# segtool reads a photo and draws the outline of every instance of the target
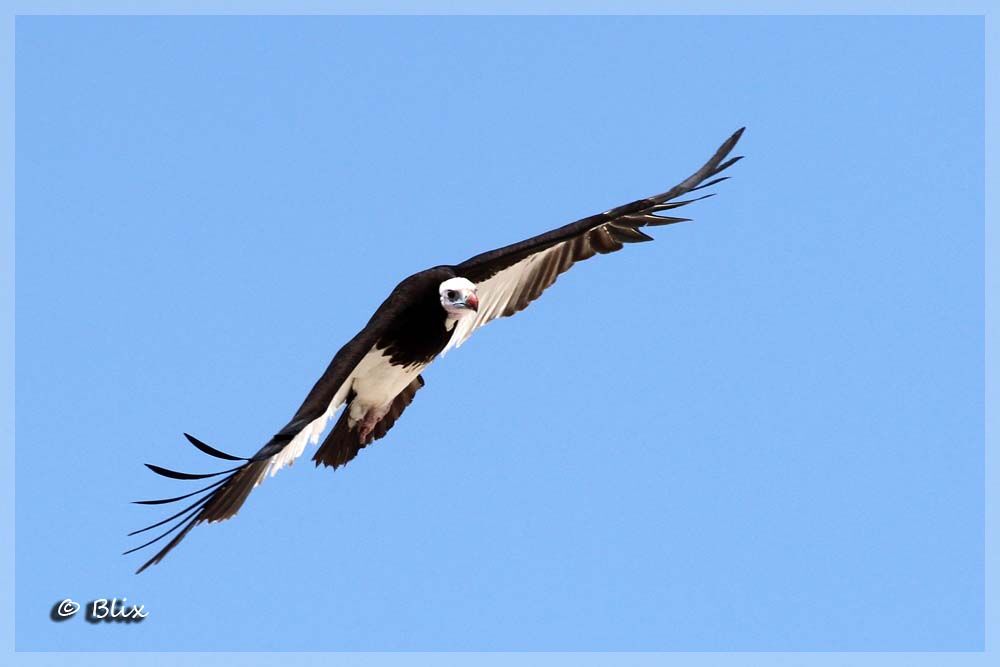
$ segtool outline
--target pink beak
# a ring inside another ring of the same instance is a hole
[[[465,300],[466,307],[471,309],[474,311],[478,311],[479,303],[478,297],[474,294],[470,294]]]

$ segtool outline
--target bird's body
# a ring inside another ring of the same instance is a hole
[[[381,351],[377,350],[367,354],[358,367],[356,376],[352,378],[350,384],[353,395],[348,411],[351,425],[368,420],[364,427],[368,432],[380,421],[397,395],[417,378],[430,362],[421,362],[405,365],[397,365],[392,362],[391,357]]]
[[[341,406],[341,415],[312,458],[317,463],[336,468],[352,460],[363,447],[385,435],[425,383],[421,374],[439,355],[463,344],[473,332],[491,320],[521,311],[576,262],[621,249],[626,244],[653,240],[639,229],[687,220],[660,214],[701,198],[676,201],[679,196],[718,182],[726,177],[711,179],[740,158],[726,159],[742,133],[742,129],[729,138],[700,170],[667,192],[606,211],[515,244],[477,255],[457,265],[433,267],[402,280],[375,312],[365,327],[339,350],[291,420],[254,455],[245,459],[222,452],[189,435],[188,440],[202,451],[220,459],[242,462],[233,469],[211,474],[182,473],[147,464],[154,472],[171,478],[191,480],[225,476],[210,486],[175,498],[138,502],[155,506],[205,494],[174,516],[131,534],[139,533],[175,520],[176,524],[157,538],[126,553],[140,549],[179,530],[172,540],[138,570],[159,562],[198,523],[226,520],[236,513],[254,487],[301,456],[309,444],[316,444]]]
[[[348,408],[350,426],[368,420],[361,435],[365,436],[380,421],[395,399],[445,347],[452,333],[454,322],[449,324],[446,312],[439,306],[438,285],[454,275],[446,269],[433,269],[410,277],[394,290],[394,294],[402,295],[407,306],[385,324],[386,331],[361,361],[348,380],[353,397]]]
[[[386,432],[391,425],[387,419],[397,398],[420,377],[420,373],[445,349],[453,335],[457,320],[441,307],[439,289],[442,283],[456,277],[451,267],[435,267],[411,276],[402,281],[375,313],[359,336],[368,331],[378,334],[353,369],[336,388],[322,413],[294,436],[291,444],[270,460],[267,472],[272,475],[299,457],[309,443],[315,444],[332,416],[341,406],[346,404],[340,430],[334,429],[314,458],[317,463],[337,467],[352,459],[359,449],[372,441],[380,423]],[[352,355],[357,337],[339,350],[335,358]],[[320,381],[309,396],[327,394],[330,388]],[[303,407],[312,404],[308,397]],[[361,447],[352,447],[355,442]]]

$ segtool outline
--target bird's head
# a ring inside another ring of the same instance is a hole
[[[439,287],[440,303],[451,319],[459,319],[473,315],[478,309],[479,304],[475,285],[470,281],[461,277],[455,277],[442,282]]]

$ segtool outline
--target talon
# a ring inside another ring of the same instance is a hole
[[[376,410],[370,410],[365,416],[359,424],[359,440],[363,443],[369,438],[382,416]]]

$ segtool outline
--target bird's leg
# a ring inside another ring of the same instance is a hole
[[[373,408],[368,410],[358,426],[359,430],[359,440],[363,443],[369,438],[375,427],[387,411]]]

